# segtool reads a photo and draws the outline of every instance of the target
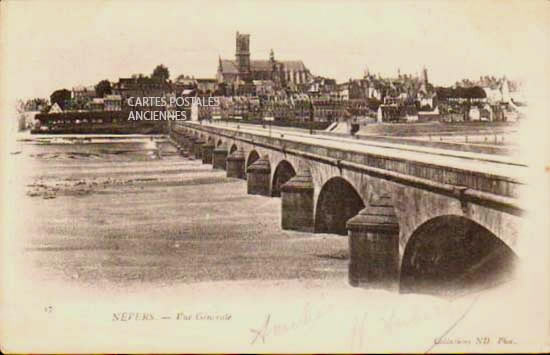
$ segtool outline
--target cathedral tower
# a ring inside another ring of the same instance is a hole
[[[240,34],[237,31],[236,36],[236,62],[239,73],[240,79],[247,81],[250,76],[250,34]]]

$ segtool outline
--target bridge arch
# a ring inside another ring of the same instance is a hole
[[[210,143],[214,143],[214,138],[212,136],[208,136],[207,142]]]
[[[281,160],[277,165],[274,172],[272,180],[271,197],[281,197],[281,186],[285,183],[289,181],[292,177],[296,175],[296,172],[294,168],[291,163],[286,160]]]
[[[347,180],[341,177],[333,177],[326,182],[322,187],[317,201],[315,217],[315,233],[331,233],[343,235],[347,235],[346,222],[365,207],[363,200],[353,185]]]
[[[230,155],[238,149],[237,145],[235,144],[231,145],[231,146],[229,150],[229,155]]]
[[[422,224],[414,231],[405,248],[401,265],[400,280],[400,291],[405,293],[412,292],[419,293],[440,294],[457,292],[468,289],[482,288],[503,282],[510,277],[518,258],[511,248],[493,233],[481,225],[470,219],[457,215],[443,215],[431,219]]]
[[[253,151],[252,149],[248,155],[246,163],[246,167],[248,167],[252,164],[257,160],[260,158],[260,157],[257,151],[253,149]]]
[[[223,143],[222,139],[219,139],[216,144],[216,147],[220,147]]]

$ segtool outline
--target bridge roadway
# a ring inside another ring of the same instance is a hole
[[[251,124],[238,124],[226,122],[222,123],[203,123],[201,125],[226,129],[236,132],[244,132],[261,136],[283,138],[289,141],[359,152],[374,154],[387,157],[392,157],[463,170],[510,178],[520,183],[525,181],[528,170],[526,165],[518,161],[516,157],[460,151],[414,145],[375,141],[368,141],[368,139],[362,139],[339,137],[324,135],[322,131],[316,131],[313,135],[304,129],[280,127],[263,127]]]

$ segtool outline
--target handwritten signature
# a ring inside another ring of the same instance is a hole
[[[290,333],[298,329],[308,327],[317,321],[329,312],[333,308],[328,306],[314,311],[310,304],[306,304],[300,316],[291,322],[273,322],[271,313],[267,314],[260,327],[256,328],[251,328],[250,331],[252,334],[251,344],[256,344],[260,339],[263,344],[265,344],[267,339],[271,336],[282,336]]]
[[[400,315],[393,307],[389,313],[380,315],[364,313],[357,315],[352,323],[351,338],[351,346],[352,352],[358,350],[363,350],[365,345],[367,345],[367,339],[368,335],[375,336],[375,334],[379,334],[382,329],[384,336],[390,336],[397,329],[411,325],[421,320],[425,320],[430,319],[437,315],[442,308],[436,307],[427,311],[420,309],[415,309],[412,313],[405,315]],[[452,321],[426,350],[425,353],[432,351],[435,346],[444,343],[443,341],[470,312],[476,303],[479,297],[479,295],[468,302],[465,308],[459,311],[458,315]],[[369,332],[369,324],[373,324],[377,324],[377,330],[371,329],[374,332]]]

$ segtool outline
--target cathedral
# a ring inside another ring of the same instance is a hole
[[[236,51],[234,60],[228,59],[219,59],[217,74],[217,78],[218,82],[233,86],[237,85],[248,84],[258,80],[270,80],[274,82],[276,86],[283,88],[288,87],[296,87],[307,84],[313,77],[302,61],[298,60],[294,61],[282,61],[276,60],[272,49],[268,60],[250,60],[250,35],[236,32]]]

